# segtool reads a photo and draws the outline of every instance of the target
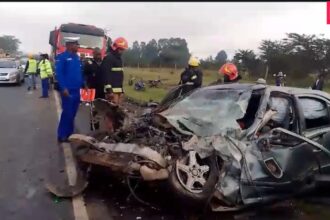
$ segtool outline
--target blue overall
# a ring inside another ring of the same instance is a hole
[[[63,140],[67,139],[74,131],[74,120],[79,107],[80,101],[80,89],[83,85],[83,81],[81,69],[81,63],[78,55],[67,51],[59,55],[56,60],[56,76],[58,81],[59,87],[61,94],[62,108],[62,112],[61,117],[58,128],[58,139]],[[67,97],[63,96],[63,92],[66,88],[70,94]]]
[[[46,79],[41,79],[42,89],[42,97],[48,97],[49,83],[49,78],[44,78]]]

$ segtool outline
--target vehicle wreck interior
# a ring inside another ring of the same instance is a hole
[[[243,118],[238,119],[237,121],[239,124],[242,130],[245,130],[249,128],[254,123],[258,109],[259,109],[260,102],[264,92],[264,90],[255,90],[257,91],[253,91],[247,107],[246,112]]]
[[[299,133],[299,121],[297,117],[297,112],[295,107],[294,104],[293,98],[281,93],[273,92],[272,92],[270,96],[270,99],[267,108],[267,110],[272,110],[276,112],[261,130],[260,133],[262,134],[266,133],[271,130],[278,127],[297,133]]]

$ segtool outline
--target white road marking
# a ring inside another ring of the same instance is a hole
[[[75,184],[77,177],[77,170],[74,163],[73,154],[70,145],[67,143],[60,144],[63,148],[65,163],[66,172],[68,177],[69,185],[73,186]],[[82,195],[80,195],[73,198],[72,199],[73,209],[75,220],[89,220],[85,204],[84,203],[84,199]],[[56,108],[59,121],[60,120],[61,112],[61,107],[58,94],[55,89],[54,91],[53,89],[53,95],[54,93]]]

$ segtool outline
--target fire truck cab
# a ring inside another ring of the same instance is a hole
[[[93,50],[97,47],[101,49],[102,58],[105,56],[109,45],[111,44],[111,39],[106,35],[104,30],[100,28],[90,25],[71,23],[63,24],[58,28],[50,32],[49,43],[51,46],[50,61],[53,62],[56,56],[61,53],[65,51],[65,37],[79,37],[79,43],[80,45],[78,49],[78,55],[87,59],[93,57]],[[55,70],[54,85],[55,89],[57,88],[56,73],[56,68]]]

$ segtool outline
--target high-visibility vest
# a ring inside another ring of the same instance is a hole
[[[49,77],[53,75],[53,73],[50,61],[46,59],[45,60],[41,60],[39,64],[40,76],[41,79],[44,79]]]
[[[34,59],[29,59],[28,61],[29,63],[27,71],[27,73],[34,74],[37,72],[37,61]]]

